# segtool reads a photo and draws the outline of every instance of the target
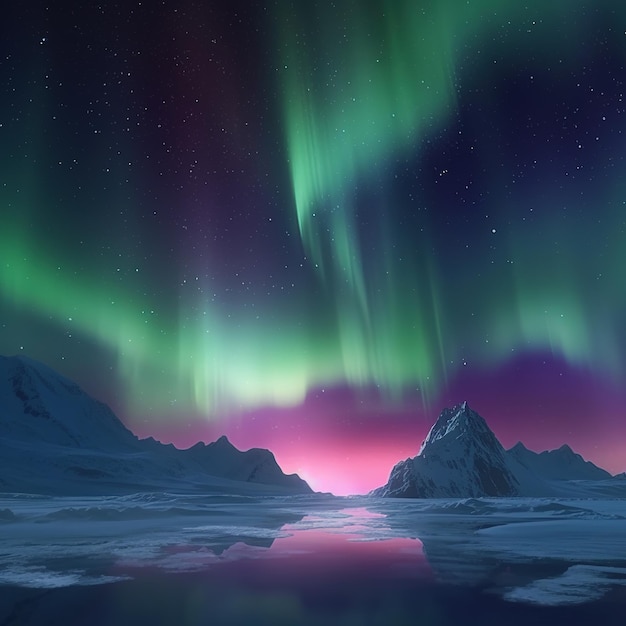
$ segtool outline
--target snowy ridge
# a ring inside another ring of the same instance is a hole
[[[243,452],[238,450],[224,437],[209,445],[200,443],[188,450],[178,450],[174,446],[161,444],[153,439],[140,440],[128,430],[107,406],[93,399],[74,383],[42,364],[22,356],[16,357],[0,357],[0,492],[19,492],[63,495],[119,493],[172,490],[230,493],[311,493],[309,486],[296,475],[285,475],[269,450],[255,449]]]
[[[576,453],[566,444],[555,450],[536,453],[526,448],[523,443],[519,442],[508,451],[509,456],[514,458],[522,465],[531,471],[549,480],[603,480],[612,478],[610,473],[585,460],[582,456]]]
[[[397,463],[393,468],[387,484],[371,492],[373,496],[423,498],[473,498],[485,496],[548,496],[597,495],[598,490],[612,490],[613,484],[603,484],[607,480],[616,482],[609,473],[588,462],[565,445],[557,450],[538,454],[529,450],[520,443],[506,452],[482,417],[464,402],[454,407],[444,409],[424,440],[417,456]],[[602,481],[594,484],[590,485],[589,481]]]

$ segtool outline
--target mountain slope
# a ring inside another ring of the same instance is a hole
[[[566,444],[555,450],[536,453],[526,448],[523,443],[519,442],[506,452],[510,457],[515,459],[524,467],[547,480],[603,480],[611,478],[611,474],[605,470],[598,467],[589,461],[585,461],[582,456],[576,453]]]
[[[588,462],[565,445],[557,450],[538,454],[529,450],[520,443],[506,452],[484,420],[464,402],[450,409],[444,409],[421,446],[418,455],[395,465],[386,484],[370,493],[375,496],[429,498],[499,496],[571,496],[577,493],[595,493],[599,490],[614,490],[614,480],[609,473]]]
[[[388,497],[410,497],[429,498],[452,497],[508,496],[519,495],[521,483],[508,466],[505,451],[483,419],[464,402],[450,409],[445,409],[429,432],[416,457],[398,463],[392,470],[390,478],[386,485],[373,491],[373,495]]]
[[[120,449],[129,450],[136,448],[137,439],[122,423],[107,406],[84,393],[76,384],[44,365],[28,358],[21,357],[0,357],[0,437],[28,442],[36,441],[43,445],[55,445],[73,448],[88,448],[96,450]]]
[[[152,439],[140,440],[126,428],[107,406],[93,399],[72,382],[41,363],[21,357],[0,357],[0,491],[61,494],[97,494],[149,490],[209,490],[230,493],[311,493],[309,486],[296,475],[284,475],[270,451],[258,449],[240,452],[224,437],[210,445],[199,444],[188,450],[179,450],[170,445],[164,445]]]
[[[192,459],[209,474],[217,474],[221,472],[233,480],[248,482],[256,482],[266,484],[279,484],[299,490],[305,491],[308,486],[297,474],[285,475],[276,461],[272,452],[266,449],[254,448],[244,451],[239,451],[225,436],[221,436],[218,440],[207,445],[199,443],[185,451],[186,456]]]

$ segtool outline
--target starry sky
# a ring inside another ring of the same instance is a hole
[[[442,408],[465,400],[485,418],[506,447],[521,439],[535,451],[567,444],[613,473],[626,470],[626,189],[624,174],[626,147],[626,5],[610,0],[349,0],[197,1],[51,3],[35,0],[4,8],[0,32],[0,353],[37,357],[81,384],[86,391],[108,403],[134,432],[183,447],[226,434],[239,448],[269,447],[285,471],[297,471],[317,489],[353,494],[383,484],[394,462],[413,455]]]

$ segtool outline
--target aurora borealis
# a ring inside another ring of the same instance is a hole
[[[133,431],[183,445],[227,434],[238,447],[269,446],[286,471],[298,471],[316,488],[343,492],[382,485],[393,462],[414,454],[441,407],[467,399],[507,446],[520,439],[535,450],[565,443],[614,473],[626,470],[626,253],[625,118],[626,9],[614,1],[400,0],[236,2],[101,3],[93,6],[33,2],[3,10],[0,98],[0,353],[24,353],[48,363],[112,406]]]

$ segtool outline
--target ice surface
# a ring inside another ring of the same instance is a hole
[[[562,575],[538,580],[528,585],[521,587],[516,587],[505,593],[504,597],[508,600],[546,605],[580,604],[590,601],[599,599],[611,588],[617,585],[626,586],[626,567],[612,567],[593,565],[572,565]]]
[[[626,555],[626,519],[604,519],[592,516],[584,519],[542,520],[501,525],[479,530],[475,533],[484,544],[484,549],[513,557],[564,559],[584,559],[592,561],[613,561],[618,554]]]
[[[385,554],[388,576],[418,576],[495,594],[509,601],[545,605],[565,605],[602,598],[608,591],[626,584],[626,500],[523,498],[484,498],[433,500],[338,498],[322,495],[261,497],[251,496],[210,496],[153,492],[122,496],[70,498],[13,494],[0,497],[0,585],[45,589],[106,584],[114,581],[139,580],[149,572],[175,575],[210,572],[227,564],[310,558],[320,568],[332,553],[357,563],[375,564],[373,548]],[[339,567],[334,560],[331,569]]]

